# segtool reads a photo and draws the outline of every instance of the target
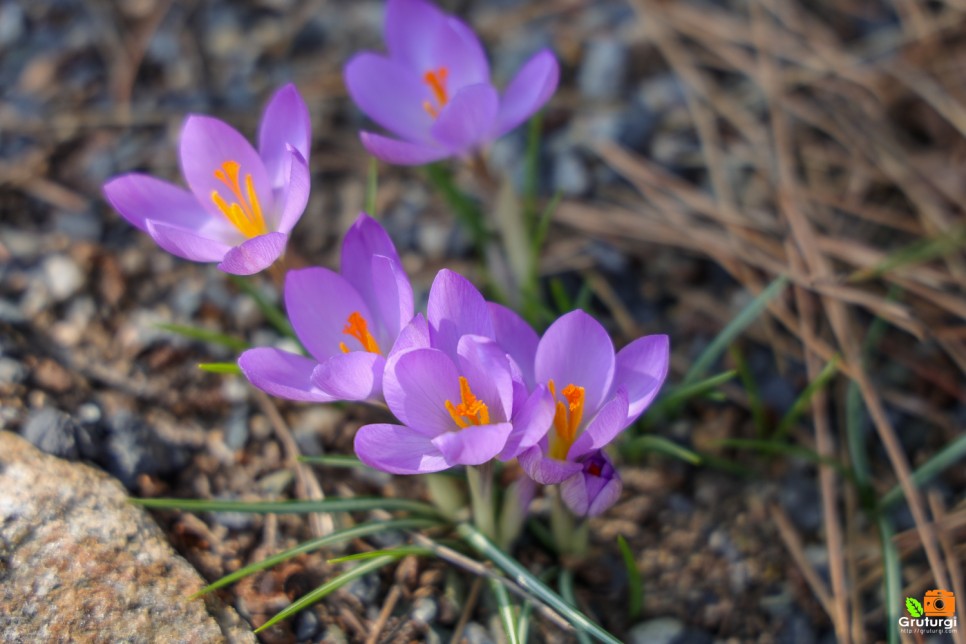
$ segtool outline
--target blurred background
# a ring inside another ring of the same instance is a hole
[[[618,447],[626,489],[621,502],[593,524],[594,561],[577,575],[577,597],[589,614],[628,642],[770,641],[774,642],[883,641],[892,633],[904,599],[944,585],[961,593],[966,534],[964,431],[966,424],[966,4],[961,0],[827,1],[479,0],[440,2],[479,31],[499,87],[539,48],[552,47],[562,64],[561,85],[539,122],[537,189],[543,203],[560,194],[540,266],[548,299],[562,310],[581,304],[604,320],[619,346],[645,333],[670,333],[673,354],[670,390],[724,372],[711,397],[690,395],[659,405]],[[359,49],[381,50],[383,3],[364,0],[163,1],[159,0],[4,0],[0,5],[0,428],[17,432],[49,453],[102,466],[137,496],[272,498],[296,493],[265,410],[243,379],[200,372],[196,363],[234,360],[233,352],[158,329],[160,323],[191,324],[229,333],[261,346],[280,341],[252,299],[213,267],[177,261],[111,211],[99,189],[113,175],[138,170],[180,183],[176,137],[187,112],[216,115],[252,138],[264,103],[275,88],[292,80],[307,101],[313,121],[312,197],[292,241],[303,262],[335,267],[341,235],[363,207],[368,160],[356,134],[367,121],[345,95],[341,67]],[[399,248],[420,299],[443,265],[480,279],[471,240],[420,170],[382,166],[376,212]],[[267,547],[261,516],[157,514],[175,546],[209,581],[309,535],[303,520],[282,516]],[[264,636],[266,641],[362,641],[392,579],[369,577]],[[386,633],[403,640],[444,641],[459,616],[451,571],[438,561],[420,561]],[[291,587],[315,588],[332,571],[320,554],[228,589],[222,597],[255,626],[292,600]],[[352,432],[375,412],[277,402],[303,454],[350,453]],[[323,469],[316,472],[326,494],[397,494],[412,481]],[[491,146],[490,168],[522,181],[528,138],[525,126]],[[646,590],[641,613],[627,611],[628,580],[614,539],[628,539]],[[555,564],[538,539],[526,538],[518,557],[537,572]],[[927,490],[907,503],[896,486],[915,482]],[[486,615],[468,631],[487,642]],[[542,623],[542,639],[564,641],[560,632]],[[278,299],[272,283],[255,281],[265,298]],[[473,194],[473,177],[457,172],[457,180]]]

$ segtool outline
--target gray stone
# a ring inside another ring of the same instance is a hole
[[[464,629],[463,636],[466,641],[470,644],[494,644],[494,641],[489,632],[483,625],[477,622],[469,622]],[[496,627],[500,627],[498,622]]]
[[[685,632],[685,625],[679,620],[672,617],[661,617],[637,624],[629,631],[629,643],[634,644],[674,644]]]
[[[78,459],[80,455],[80,449],[78,445],[78,435],[81,430],[80,426],[68,415],[56,409],[48,407],[36,410],[29,415],[22,429],[23,438],[45,453],[64,458],[74,460]]]
[[[0,47],[5,47],[14,44],[21,36],[24,30],[25,21],[23,11],[17,3],[13,2],[0,4]]]
[[[576,153],[563,153],[555,157],[553,168],[553,184],[555,189],[566,196],[580,196],[586,194],[591,186],[591,178],[584,163]]]
[[[578,73],[577,81],[578,87],[584,96],[591,99],[606,100],[612,100],[617,98],[621,95],[627,70],[628,50],[625,44],[613,38],[592,41],[586,47]]]
[[[422,597],[415,602],[411,614],[412,620],[425,624],[432,623],[438,612],[438,608],[435,600],[430,597]]]
[[[126,411],[120,411],[108,419],[103,447],[95,459],[129,488],[133,489],[139,474],[162,474],[170,472],[184,465],[190,457],[184,446],[174,445],[163,439],[155,429],[140,418]]]
[[[64,641],[189,642],[255,642],[254,636],[234,611],[211,596],[205,599],[186,599],[206,584],[190,565],[174,552],[155,523],[143,510],[129,503],[126,491],[107,475],[81,464],[73,464],[41,453],[18,435],[0,431],[0,639],[7,642]]]
[[[9,357],[0,357],[0,383],[5,384],[16,384],[21,382],[25,379],[27,371],[25,366],[21,363]]]
[[[79,266],[69,257],[65,255],[51,255],[43,263],[43,274],[49,295],[56,303],[67,299],[76,293],[84,284],[84,275]]]
[[[294,634],[296,639],[300,641],[308,640],[314,637],[318,632],[320,628],[320,620],[315,611],[308,609],[300,612],[295,619],[294,628]]]

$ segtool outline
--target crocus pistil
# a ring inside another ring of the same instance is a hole
[[[369,330],[367,320],[357,311],[353,311],[348,317],[346,325],[343,329],[343,334],[348,335],[356,339],[361,345],[363,351],[380,355],[383,355],[379,345],[375,338]],[[342,353],[350,353],[351,349],[347,346],[345,342],[340,342],[339,347]]]
[[[460,375],[459,382],[461,401],[459,405],[455,405],[449,400],[445,400],[445,407],[454,421],[460,429],[473,425],[487,425],[491,423],[487,405],[473,394],[467,378]]]
[[[423,77],[423,81],[431,89],[436,105],[427,100],[422,103],[424,110],[434,119],[439,116],[439,111],[449,102],[449,98],[446,86],[448,74],[448,67],[442,66],[435,70],[431,70],[426,72]]]
[[[220,167],[214,170],[214,176],[226,186],[231,196],[236,201],[229,203],[216,189],[211,192],[211,199],[232,225],[240,232],[248,238],[252,238],[268,232],[251,173],[245,173],[245,193],[242,192],[239,180],[241,166],[237,161],[227,160],[222,163]]]
[[[566,460],[570,448],[577,437],[580,424],[583,418],[585,397],[585,388],[571,383],[559,392],[563,400],[556,399],[553,423],[554,430],[550,437],[550,456],[558,460]],[[557,398],[555,383],[551,378],[548,382],[548,388],[554,398]]]

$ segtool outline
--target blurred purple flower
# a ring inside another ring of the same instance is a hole
[[[125,219],[151,236],[159,246],[178,257],[199,262],[219,262],[219,268],[225,272],[242,275],[254,274],[271,265],[284,251],[289,233],[306,209],[310,188],[308,164],[311,130],[307,108],[294,85],[289,84],[277,91],[266,107],[259,129],[259,148],[257,152],[241,134],[221,120],[206,116],[190,115],[183,126],[180,139],[180,158],[183,175],[191,192],[148,175],[132,173],[113,178],[103,188],[106,198]]]
[[[396,474],[432,473],[458,465],[478,465],[494,459],[509,460],[536,443],[550,426],[554,408],[548,390],[540,384],[529,393],[514,355],[499,343],[494,325],[502,329],[528,327],[505,308],[488,305],[478,291],[463,277],[445,269],[438,274],[430,292],[426,319],[418,315],[402,333],[387,361],[383,379],[383,391],[390,410],[402,424],[372,424],[358,429],[354,449],[361,460],[372,467]]]
[[[606,446],[624,429],[640,416],[657,394],[667,374],[669,357],[669,338],[665,335],[652,335],[637,339],[615,355],[612,342],[606,330],[594,319],[582,311],[574,311],[561,317],[548,328],[536,349],[534,371],[536,382],[545,383],[556,401],[553,426],[538,444],[519,455],[520,464],[532,479],[546,485],[561,483],[582,471],[584,458]]]
[[[420,165],[452,156],[460,156],[508,132],[523,122],[543,106],[555,91],[559,78],[559,65],[550,50],[541,50],[523,66],[501,95],[491,83],[488,62],[479,40],[467,25],[424,0],[388,0],[384,31],[388,57],[369,52],[359,53],[346,64],[345,81],[350,95],[364,113],[381,126],[400,138],[395,139],[364,131],[360,134],[363,144],[370,153],[386,162],[404,165]]]
[[[341,256],[341,273],[318,267],[292,271],[287,274],[284,291],[285,306],[294,331],[312,357],[305,357],[274,348],[255,348],[244,352],[238,359],[239,367],[253,385],[273,395],[294,400],[324,402],[339,400],[382,400],[382,377],[387,355],[400,333],[413,318],[413,292],[394,245],[380,224],[362,212],[344,238]]]
[[[614,504],[619,498],[622,488],[621,480],[607,455],[599,450],[581,458],[579,463],[582,467],[581,471],[562,482],[560,486],[561,495],[565,504],[576,516],[583,517],[597,516]]]

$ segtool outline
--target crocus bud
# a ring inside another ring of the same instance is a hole
[[[582,471],[569,478],[560,484],[561,495],[566,505],[576,516],[583,517],[597,516],[614,504],[619,498],[622,488],[622,484],[619,476],[610,460],[603,451],[596,451],[584,458],[581,463],[583,467]]]

